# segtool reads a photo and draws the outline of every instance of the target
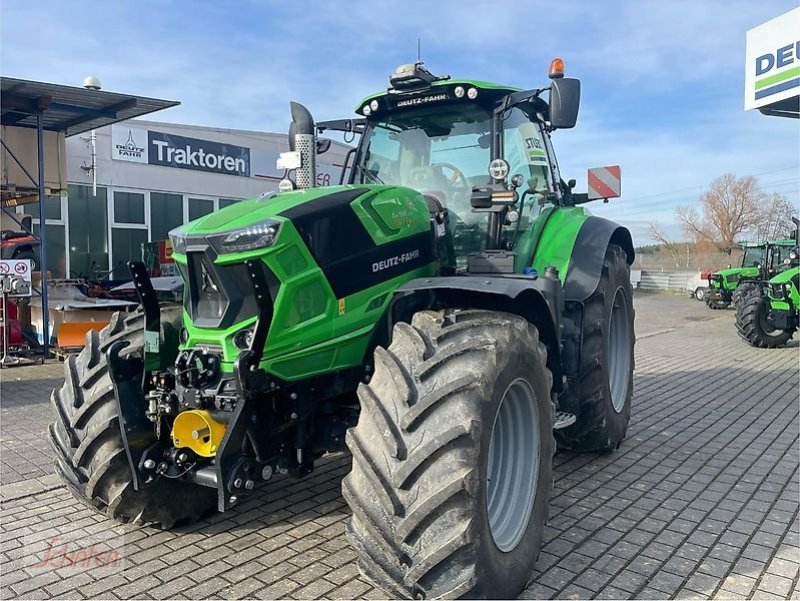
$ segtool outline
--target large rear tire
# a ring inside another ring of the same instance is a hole
[[[182,481],[161,478],[138,491],[134,490],[127,456],[123,445],[113,388],[105,353],[112,343],[122,340],[129,344],[120,355],[141,354],[143,346],[144,319],[141,310],[130,314],[115,313],[109,325],[100,332],[92,330],[87,333],[86,345],[79,355],[69,357],[65,363],[65,381],[62,387],[53,391],[51,401],[55,414],[55,422],[49,426],[49,436],[56,453],[55,469],[74,496],[94,509],[120,522],[154,523],[166,528],[196,520],[215,505],[216,495],[214,490]],[[165,348],[177,349],[177,326],[180,322],[180,308],[167,307],[162,310],[162,330]]]
[[[576,451],[606,451],[616,449],[625,437],[630,418],[633,387],[634,352],[635,341],[633,295],[630,280],[630,270],[625,252],[620,246],[610,245],[606,251],[600,280],[597,289],[584,303],[583,339],[576,407],[565,403],[562,409],[576,414],[575,424],[556,432],[558,445]]]
[[[552,488],[553,410],[551,399],[552,376],[546,365],[546,351],[534,326],[512,314],[473,310],[417,313],[410,324],[396,323],[390,348],[376,348],[374,377],[357,391],[363,409],[357,425],[347,433],[347,442],[353,456],[353,468],[342,484],[343,494],[353,513],[346,532],[358,554],[360,571],[394,596],[419,598],[462,597],[514,598],[527,584],[538,556]]]
[[[768,320],[769,306],[769,298],[762,295],[759,287],[754,285],[743,292],[737,300],[736,307],[736,326],[737,332],[742,339],[752,346],[759,348],[776,348],[784,345],[792,338],[794,330],[787,331],[773,328]]]

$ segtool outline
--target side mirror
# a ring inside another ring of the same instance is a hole
[[[564,129],[573,128],[576,124],[579,110],[580,100],[580,80],[573,78],[558,78],[552,80],[550,96],[550,122],[553,129]]]
[[[32,232],[33,230],[32,216],[29,215],[25,215],[21,220],[20,222],[24,229],[29,232]]]

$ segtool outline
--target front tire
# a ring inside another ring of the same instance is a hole
[[[610,245],[606,251],[600,280],[597,289],[584,303],[583,339],[577,396],[573,406],[568,400],[562,405],[564,409],[575,414],[577,418],[573,425],[555,432],[559,446],[576,451],[608,451],[617,448],[625,437],[630,418],[633,389],[634,347],[635,343],[633,299],[626,253],[620,246]]]
[[[347,527],[348,536],[358,554],[361,572],[396,597],[436,598],[468,597],[513,598],[526,586],[538,556],[552,488],[553,410],[551,399],[552,376],[546,365],[546,350],[535,327],[516,315],[484,311],[424,311],[415,315],[411,324],[396,323],[390,348],[376,348],[374,377],[357,391],[363,409],[357,425],[347,433],[347,442],[353,456],[353,471],[342,481],[343,494],[354,514]]]
[[[743,291],[736,304],[736,328],[739,335],[745,342],[757,348],[775,348],[785,345],[793,336],[793,330],[787,331],[773,328],[768,321],[769,305],[769,298],[761,294],[759,286],[753,286]]]
[[[106,350],[118,340],[129,342],[120,355],[125,356],[142,352],[144,337],[144,318],[141,310],[130,314],[115,313],[108,326],[100,332],[90,330],[87,334],[85,347],[77,357],[71,355],[65,363],[65,381],[62,387],[53,391],[51,401],[56,419],[48,428],[49,437],[55,451],[55,470],[75,497],[92,508],[119,522],[154,523],[164,528],[197,520],[216,504],[215,490],[179,480],[161,478],[138,491],[134,490],[129,464],[122,439],[111,377],[106,360]],[[180,308],[162,309],[162,330],[164,348],[177,348],[177,329],[172,323],[180,324]]]
[[[704,301],[707,307],[713,310],[721,310],[726,309],[729,305],[729,303],[721,300],[721,296],[719,291],[713,288],[709,288],[706,293]]]
[[[697,287],[694,292],[694,296],[697,301],[703,302],[705,298],[706,292],[706,288],[704,287]]]

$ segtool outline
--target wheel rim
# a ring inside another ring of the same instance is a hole
[[[505,392],[495,417],[490,443],[486,481],[487,507],[490,530],[496,546],[503,552],[509,552],[517,546],[527,528],[532,511],[537,488],[540,453],[540,440],[538,407],[531,386],[524,379],[516,379]]]
[[[607,350],[609,386],[613,409],[617,413],[621,413],[626,401],[630,375],[630,343],[631,339],[628,298],[623,288],[619,287],[616,291],[613,302],[613,306],[608,326],[608,346]]]
[[[759,307],[757,316],[761,330],[766,336],[775,337],[783,333],[783,330],[777,329],[769,322],[769,314],[768,301],[762,299],[761,303]]]

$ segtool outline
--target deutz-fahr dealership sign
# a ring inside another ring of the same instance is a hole
[[[142,163],[248,177],[250,176],[250,148],[206,140],[191,138],[155,131],[116,125],[112,127],[112,158],[116,160],[130,161]]]
[[[800,94],[800,8],[796,8],[746,32],[745,110],[760,108],[785,99],[796,97]]]

